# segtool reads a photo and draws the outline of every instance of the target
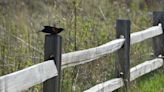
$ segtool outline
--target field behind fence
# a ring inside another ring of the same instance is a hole
[[[96,85],[109,80],[115,78],[115,62],[118,57],[114,50],[121,50],[116,46],[115,41],[120,44],[120,48],[124,44],[123,39],[126,36],[117,36],[117,40],[115,37],[117,35],[115,29],[115,23],[117,18],[124,19],[130,19],[131,29],[131,35],[138,31],[140,32],[143,31],[148,33],[142,33],[142,38],[147,40],[139,39],[136,44],[130,46],[130,63],[131,68],[146,61],[153,60],[158,56],[154,56],[154,52],[153,48],[152,37],[159,35],[160,33],[156,32],[152,35],[146,36],[144,34],[151,34],[151,31],[144,31],[146,30],[152,27],[152,10],[160,10],[163,8],[158,3],[158,1],[151,6],[152,0],[148,5],[143,1],[134,1],[126,8],[126,4],[123,0],[115,1],[110,1],[106,0],[102,2],[103,1],[89,1],[85,0],[81,1],[76,1],[77,6],[71,1],[66,1],[62,0],[49,3],[50,0],[42,2],[42,0],[38,2],[32,1],[17,1],[13,2],[11,1],[3,2],[3,0],[0,3],[4,3],[2,7],[0,4],[0,10],[3,10],[0,14],[0,62],[0,76],[16,72],[17,71],[32,66],[32,72],[34,68],[37,73],[37,65],[41,67],[46,64],[51,67],[42,69],[47,71],[52,67],[56,67],[52,64],[53,61],[45,63],[39,64],[44,61],[44,34],[38,34],[37,31],[42,29],[42,25],[50,25],[54,23],[66,29],[62,34],[63,39],[62,56],[62,60],[67,62],[62,62],[61,79],[62,92],[80,92],[91,88]],[[42,83],[30,88],[30,92],[41,92],[43,88]],[[41,81],[45,81],[44,79],[49,78],[56,75],[57,71],[54,69],[54,73],[49,76],[41,76],[44,78],[42,79],[35,78],[39,80],[33,81],[34,82]],[[136,87],[135,82],[132,82],[132,87]],[[139,37],[135,34],[132,39]],[[69,55],[77,56],[77,58],[73,58]],[[129,14],[126,10],[130,9]],[[47,75],[44,71],[41,75],[43,74]],[[59,2],[60,6],[56,6]],[[33,73],[28,71],[27,73]],[[100,6],[95,6],[98,4]],[[78,59],[80,60],[78,63]],[[144,40],[141,42],[139,41]],[[91,62],[89,61],[94,60]]]

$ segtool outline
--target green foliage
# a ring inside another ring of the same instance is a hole
[[[134,82],[132,83],[136,84],[131,88],[132,92],[163,92],[164,88],[164,79],[163,81],[164,75],[163,76],[164,71],[162,70],[158,70],[156,71],[155,71],[142,77],[138,79]]]
[[[56,25],[65,29],[66,30],[60,34],[63,36],[63,46],[62,53],[70,52],[75,50],[75,38],[77,42],[76,44],[77,50],[80,50],[98,46],[105,43],[110,41],[115,38],[115,23],[116,19],[122,18],[126,19],[128,18],[131,20],[132,24],[131,28],[133,32],[140,31],[147,28],[151,26],[151,15],[148,13],[153,10],[161,9],[163,8],[158,5],[159,3],[151,0],[151,3],[141,0],[136,0],[132,1],[128,4],[127,0],[38,0],[0,0],[0,75],[4,75],[24,68],[43,61],[44,37],[44,33],[38,33],[38,31],[42,29],[44,25]],[[110,54],[92,62],[82,65],[76,67],[72,67],[63,70],[62,80],[62,92],[80,92],[91,87],[96,84],[107,80],[113,77],[115,56],[114,54]],[[132,46],[131,51],[131,65],[133,66],[153,57],[149,54],[153,52],[151,46],[150,48],[151,41],[149,40]],[[30,92],[40,92],[42,86],[38,85],[30,89]],[[159,73],[156,78],[164,75]],[[139,82],[136,86],[141,87]],[[75,6],[77,11],[75,15]],[[150,7],[152,3],[154,6]],[[76,21],[76,27],[74,26]],[[145,80],[145,85],[147,85],[146,82]],[[76,35],[74,34],[76,30]],[[146,90],[142,92],[147,92]],[[141,84],[144,84],[143,81]]]

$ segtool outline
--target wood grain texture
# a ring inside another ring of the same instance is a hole
[[[16,72],[6,75],[0,77],[0,92],[21,92],[21,91],[29,88],[35,85],[43,82],[48,79],[58,75],[56,67],[53,60],[49,60],[51,61],[48,61],[38,64],[32,66]]]
[[[160,67],[162,67],[163,63],[163,59],[159,58],[154,59],[149,61],[146,61],[143,63],[136,66],[132,68],[131,67],[130,73],[131,71],[130,75],[130,79],[131,81],[134,80],[139,77],[152,71],[159,68]]]
[[[146,40],[146,39],[154,37],[162,34],[163,33],[162,26],[160,23],[158,26],[154,26],[142,31],[136,32],[131,34],[131,44],[133,44]]]
[[[47,34],[45,37],[45,43],[44,47],[45,45],[44,52],[44,56],[45,54],[44,58],[45,60],[49,60],[51,57],[49,56],[53,56],[53,58],[51,59],[53,59],[55,64],[58,71],[58,76],[56,76],[47,80],[44,82],[43,83],[43,92],[60,92],[60,86],[61,70],[61,58],[62,42],[62,37],[59,35]]]
[[[26,89],[35,85],[43,82],[48,79],[58,75],[56,67],[53,61],[51,60],[52,61],[48,61],[38,64],[32,66],[16,72],[6,75],[0,77],[0,92],[21,92],[21,90]],[[121,48],[124,43],[125,39],[121,38],[122,39],[117,39],[100,46],[93,48],[88,49],[74,52],[67,53],[62,55],[62,67],[65,68],[69,66],[77,65],[79,64],[83,64],[87,62],[91,61],[100,57],[106,54],[112,53],[113,52]],[[151,60],[132,68],[130,71],[131,72],[130,76],[131,75],[130,79],[131,81],[139,77],[156,69],[162,66],[163,64],[163,59],[156,58],[158,59]],[[157,36],[163,33],[161,25],[160,24],[157,26],[152,27],[140,32],[138,32],[131,34],[131,44],[133,44],[144,40],[152,37]],[[98,90],[107,90],[111,91],[116,89],[122,86],[122,79],[118,78],[112,80],[110,80],[106,82],[99,84],[98,83],[98,87],[94,87],[84,92],[102,92]],[[90,91],[90,90],[94,90],[95,91]]]
[[[164,34],[161,34],[161,35],[154,37],[153,36],[152,42],[153,40],[153,44],[154,56],[157,57],[160,55],[164,56]],[[154,12],[153,13],[153,26],[155,26],[159,24],[160,22],[162,25],[164,31],[164,11],[156,11]]]
[[[117,39],[112,41],[97,47],[83,50],[74,52],[67,53],[62,55],[62,68],[66,68],[67,67],[76,65],[83,64],[90,61],[94,60],[106,54],[112,53],[113,52],[121,48],[124,42],[124,39]]]
[[[116,78],[111,80],[110,80],[99,84],[83,92],[111,92],[123,86],[123,82],[122,78]]]
[[[67,53],[62,55],[62,68],[64,68],[77,65],[86,63],[99,58],[104,55],[111,53],[118,50],[119,49],[123,46],[125,39],[121,38],[122,39],[117,39],[102,45],[97,47],[83,50]],[[159,35],[163,33],[161,24],[157,25],[159,26],[154,26],[142,31],[133,33],[130,35],[131,39],[130,45],[131,43],[131,45],[145,40],[149,38],[151,38]]]
[[[163,59],[159,58],[154,59],[149,61],[146,61],[143,63],[136,66],[132,68],[131,67],[130,74],[130,81],[136,80],[135,79],[140,77],[141,76],[150,72],[161,67],[162,67],[163,63]],[[123,80],[120,78],[116,78],[111,80],[110,80],[99,84],[83,92],[111,92],[123,86]]]
[[[122,92],[129,92],[130,82],[130,34],[131,26],[130,28],[131,23],[130,20],[120,19],[119,18],[116,22],[116,38],[118,38],[122,36],[124,36],[125,39],[124,44],[116,53],[115,69],[115,77],[118,78],[123,78],[124,83],[125,85],[122,90]]]

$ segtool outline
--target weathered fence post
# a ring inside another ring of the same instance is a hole
[[[116,69],[116,77],[118,78],[122,77],[124,81],[125,86],[124,91],[125,92],[129,92],[130,80],[130,20],[117,20],[116,23],[116,38],[124,37],[125,39],[125,40],[124,44],[121,49],[120,49],[115,53],[117,53],[116,58],[115,69],[116,67],[115,71]]]
[[[154,53],[155,57],[158,57],[160,55],[164,56],[164,33],[158,36],[154,37],[153,38],[153,45]],[[157,26],[159,22],[160,23],[162,24],[163,31],[164,29],[164,11],[155,11],[157,12],[153,12],[153,26]]]
[[[45,60],[54,59],[54,62],[57,68],[58,72],[58,76],[52,78],[44,82],[43,87],[43,92],[60,92],[60,84],[61,68],[61,53],[62,41],[62,37],[60,35],[52,34],[48,34],[50,35],[46,35],[45,40],[45,53],[44,51],[45,55]]]

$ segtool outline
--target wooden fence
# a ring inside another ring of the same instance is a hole
[[[58,35],[48,35],[46,36],[45,47],[45,62],[37,64],[19,71],[9,74],[0,77],[0,92],[20,92],[25,89],[27,89],[37,84],[44,82],[43,91],[46,92],[60,92],[60,75],[61,69],[85,63],[90,62],[103,56],[114,52],[117,51],[116,70],[116,78],[107,81],[96,85],[93,87],[89,89],[84,91],[85,92],[110,92],[115,90],[125,85],[125,90],[128,92],[129,84],[129,82],[134,80],[139,77],[163,66],[163,58],[162,58],[164,54],[164,37],[163,30],[162,26],[164,26],[164,12],[153,12],[153,26],[149,28],[142,31],[137,32],[130,34],[130,21],[128,20],[117,20],[117,25],[116,29],[117,31],[117,39],[114,40],[100,46],[93,48],[68,53],[64,54],[61,55],[61,37]],[[134,44],[145,40],[150,38],[153,38],[153,44],[155,56],[156,57],[152,60],[146,61],[143,63],[131,68],[132,69],[129,68],[130,62],[129,56],[130,46]],[[54,60],[49,60],[49,55],[54,55]],[[120,54],[121,52],[122,56]]]

